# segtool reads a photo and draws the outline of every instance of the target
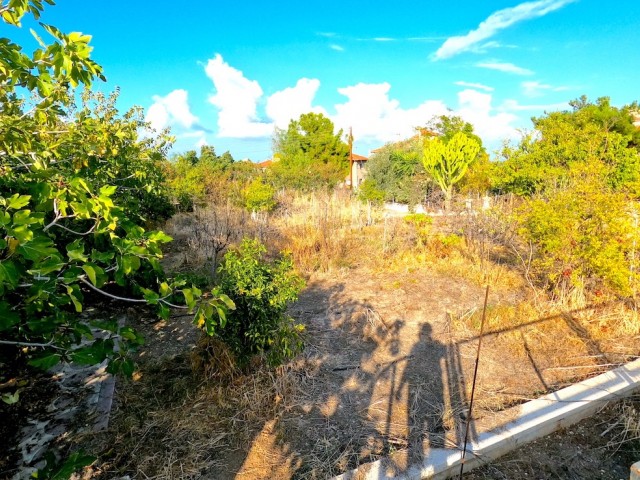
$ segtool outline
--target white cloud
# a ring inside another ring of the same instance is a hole
[[[538,0],[536,1],[525,2],[515,6],[497,11],[493,13],[488,17],[474,30],[469,31],[466,35],[449,37],[432,56],[433,60],[439,60],[452,57],[466,51],[472,50],[474,46],[503,30],[519,22],[530,19],[540,17],[559,9],[576,0]]]
[[[313,107],[312,102],[320,86],[320,81],[316,79],[303,78],[298,80],[295,86],[286,88],[273,94],[268,98],[265,111],[268,117],[274,121],[275,125],[280,128],[286,128],[291,119],[297,119],[301,114],[311,112],[322,113],[326,115],[326,111],[322,107]]]
[[[373,40],[377,42],[389,42],[397,40],[395,38],[387,37],[374,37]]]
[[[518,132],[512,124],[517,120],[517,116],[511,113],[503,111],[496,112],[492,105],[492,95],[488,93],[482,93],[471,89],[467,89],[458,93],[458,97],[459,107],[453,113],[460,116],[465,120],[473,125],[475,131],[483,140],[487,145],[495,145],[504,139],[517,138]]]
[[[547,104],[536,104],[522,105],[517,100],[509,99],[504,101],[500,107],[500,110],[507,111],[553,111],[562,110],[568,108],[568,102],[564,102]]]
[[[179,126],[190,129],[199,119],[191,113],[188,103],[188,91],[181,89],[177,89],[162,97],[157,95],[152,97],[155,102],[148,108],[145,120],[150,123],[152,128],[158,131],[170,126]]]
[[[242,138],[259,137],[266,137],[271,135],[273,130],[273,124],[259,121],[257,114],[257,103],[264,93],[257,81],[247,79],[241,71],[234,68],[227,64],[220,55],[216,54],[214,58],[209,60],[205,68],[206,74],[212,81],[218,93],[209,97],[209,102],[218,108],[218,135],[222,137]]]
[[[447,106],[439,100],[427,101],[412,109],[402,109],[397,100],[389,98],[390,84],[386,83],[370,84],[360,83],[356,85],[338,89],[339,93],[347,97],[347,102],[335,105],[336,113],[332,118],[335,125],[345,131],[352,127],[355,136],[360,140],[374,140],[382,143],[408,137],[414,134],[414,127],[423,125],[435,115],[446,114]]]
[[[460,81],[455,83],[466,88],[458,94],[458,107],[452,110],[440,99],[425,100],[414,108],[403,108],[399,101],[390,97],[391,84],[387,83],[372,84],[360,83],[338,89],[338,93],[346,97],[346,101],[334,105],[335,115],[330,115],[321,106],[314,106],[313,102],[320,87],[320,81],[316,79],[300,78],[295,86],[286,88],[273,94],[266,100],[265,113],[269,121],[257,121],[257,106],[263,95],[262,89],[257,82],[246,79],[242,73],[226,64],[219,55],[207,64],[207,73],[217,87],[217,94],[209,100],[218,108],[219,137],[269,137],[272,133],[274,126],[285,128],[291,119],[297,119],[301,114],[309,112],[323,113],[332,120],[336,128],[345,131],[352,127],[357,141],[375,145],[410,137],[415,134],[415,127],[424,125],[435,116],[449,114],[458,115],[471,123],[489,148],[505,138],[514,138],[518,133],[513,125],[518,119],[515,113],[525,108],[516,104],[507,104],[498,109],[492,106],[492,94],[478,91],[483,90],[491,92],[493,88],[480,84]],[[196,136],[199,146],[206,141],[206,135]]]
[[[195,144],[195,146],[198,148],[202,148],[200,147],[205,146],[209,145],[207,141],[206,136],[202,135],[199,139]]]
[[[505,62],[500,62],[494,61],[492,62],[482,62],[476,63],[477,67],[485,68],[518,75],[531,75],[535,73],[531,70],[517,66],[511,63]]]
[[[554,86],[536,81],[526,81],[521,83],[524,95],[530,97],[535,97],[540,96],[544,94],[544,92],[554,92],[565,91],[570,89],[570,87],[564,86]]]
[[[328,47],[336,51],[343,52],[345,49],[341,46],[337,44],[332,44]]]
[[[478,83],[462,81],[457,81],[453,84],[460,86],[473,88],[483,90],[489,92],[495,91],[493,87],[488,86]]]

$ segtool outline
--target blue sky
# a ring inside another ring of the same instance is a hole
[[[60,0],[57,6],[47,8],[41,20],[67,32],[78,31],[93,35],[94,59],[104,67],[108,82],[98,87],[106,92],[121,87],[120,109],[135,105],[144,106],[148,120],[157,128],[170,127],[177,140],[174,151],[190,150],[205,143],[214,146],[219,153],[229,150],[236,159],[249,158],[258,162],[270,157],[273,127],[286,128],[289,120],[311,110],[329,115],[339,129],[353,127],[356,152],[367,155],[370,149],[411,135],[414,127],[426,124],[432,116],[451,111],[469,120],[490,150],[497,148],[505,138],[518,138],[518,130],[531,127],[530,117],[567,107],[567,102],[585,93],[590,99],[609,95],[616,106],[639,99],[637,87],[640,70],[640,1],[603,2],[594,0],[479,1],[421,2],[401,0],[389,1],[258,2],[194,1],[182,4],[163,0],[131,2]],[[26,44],[25,33],[2,25],[0,34]]]

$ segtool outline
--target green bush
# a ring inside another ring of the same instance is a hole
[[[533,273],[558,296],[564,296],[573,290],[598,291],[604,288],[617,295],[631,295],[635,287],[633,259],[638,238],[638,234],[634,225],[630,204],[624,194],[612,192],[603,178],[599,178],[597,174],[582,171],[578,178],[567,187],[556,191],[552,195],[531,199],[519,210],[517,215],[520,226],[520,234],[527,244],[532,245],[534,250]]]
[[[221,291],[234,301],[236,309],[226,317],[226,323],[206,332],[223,340],[234,353],[240,366],[245,366],[254,354],[264,354],[269,364],[276,365],[298,353],[302,347],[301,334],[305,327],[295,323],[286,313],[287,306],[295,300],[304,286],[304,281],[295,273],[291,258],[287,255],[272,261],[265,259],[266,249],[258,240],[245,239],[237,249],[229,251],[225,256],[219,270]]]
[[[244,191],[245,203],[245,207],[252,212],[267,212],[271,211],[276,207],[277,203],[275,200],[275,190],[269,185],[263,182],[261,178],[255,178]]]

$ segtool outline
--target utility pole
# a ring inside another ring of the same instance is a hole
[[[353,140],[352,127],[350,127],[349,135],[348,140],[349,138],[349,155],[350,177],[350,187],[352,191],[354,190],[353,183]]]

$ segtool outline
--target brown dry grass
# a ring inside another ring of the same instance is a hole
[[[335,194],[321,194],[313,196],[288,195],[275,215],[259,225],[247,222],[238,226],[244,235],[261,236],[271,251],[290,250],[299,269],[308,277],[320,276],[336,286],[355,273],[366,280],[376,277],[376,291],[368,292],[349,320],[361,327],[354,332],[330,325],[310,331],[305,352],[298,358],[273,372],[256,363],[251,375],[236,370],[223,345],[203,339],[194,353],[155,363],[149,361],[141,366],[141,381],[121,384],[109,441],[116,446],[103,466],[106,478],[128,472],[139,478],[324,478],[409,447],[408,437],[392,432],[382,436],[373,433],[378,427],[376,405],[368,405],[363,412],[371,416],[367,428],[348,426],[336,431],[330,424],[341,404],[338,396],[325,397],[319,358],[327,358],[319,343],[327,332],[339,331],[340,338],[355,335],[356,342],[382,345],[388,335],[390,313],[381,306],[374,308],[365,298],[380,297],[382,306],[401,296],[409,302],[422,302],[430,288],[419,283],[425,274],[478,288],[489,283],[494,300],[487,315],[485,355],[476,406],[480,415],[493,413],[574,380],[592,375],[637,354],[638,314],[619,301],[590,304],[578,293],[564,302],[548,302],[533,293],[516,260],[510,263],[504,245],[476,235],[468,245],[464,234],[471,222],[461,225],[450,219],[436,221],[427,239],[417,237],[415,229],[400,218],[386,217],[383,212]],[[460,369],[469,372],[480,324],[480,305],[463,313],[453,307],[448,320],[450,343],[460,355]],[[464,402],[434,403],[430,422],[452,433],[464,409]],[[317,435],[308,438],[305,445],[291,441],[291,436],[300,434],[295,423],[316,415],[325,422]],[[341,387],[350,395],[357,395],[362,372],[359,366]],[[193,220],[181,217],[173,220],[176,232],[188,239]],[[416,404],[398,405],[398,416],[410,418],[417,410]],[[537,372],[516,383],[514,370],[525,366]],[[460,235],[460,241],[452,246],[441,242],[439,235]],[[414,307],[407,303],[399,318],[410,316]],[[414,402],[422,396],[419,382],[414,385]],[[468,398],[471,386],[468,382],[461,393]],[[215,366],[205,359],[215,359]]]

